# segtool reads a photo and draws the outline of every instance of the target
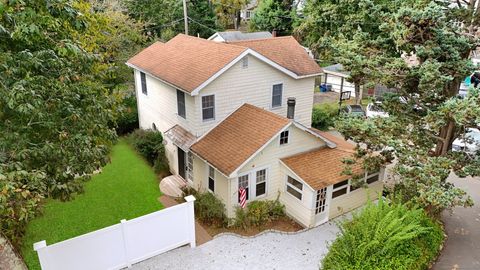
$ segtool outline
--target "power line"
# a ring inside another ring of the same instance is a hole
[[[221,30],[217,30],[210,27],[195,20],[190,17],[188,17],[189,20],[195,23],[208,29],[213,31],[214,32],[218,32]]]

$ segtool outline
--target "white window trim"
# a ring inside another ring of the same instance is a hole
[[[204,122],[212,122],[216,121],[216,109],[217,105],[216,96],[215,94],[203,94],[205,95],[200,95],[199,103],[200,109],[200,117],[203,123]],[[213,96],[214,101],[213,114],[213,118],[209,119],[203,119],[203,105],[202,98],[206,96]]]
[[[292,133],[290,129],[291,128],[289,128],[285,130],[280,133],[279,136],[278,143],[280,147],[283,147],[288,145],[291,144],[291,133]],[[287,131],[288,131],[288,139],[287,143],[283,144],[279,143],[281,142],[281,134],[286,131]]]
[[[237,193],[236,198],[235,196],[238,206],[240,203],[238,202],[239,190],[239,178],[248,175],[248,192],[246,202],[248,202],[252,200],[251,191],[252,191],[251,184],[251,177],[250,173],[245,173],[238,175],[236,183],[236,191],[237,189],[236,195]]]
[[[367,170],[365,173],[364,181],[367,185],[371,185],[376,183],[380,181],[381,181],[380,176],[380,171],[370,174],[369,175]],[[378,175],[379,177],[380,178],[376,181],[370,184],[367,183],[367,179],[373,176],[375,176]]]
[[[341,197],[345,195],[348,195],[351,191],[350,192],[351,183],[351,179],[348,179],[348,180],[347,184],[336,188],[333,188],[333,184],[332,187],[332,200],[336,200],[336,199]],[[345,188],[346,185],[347,190],[348,191],[344,194],[337,197],[333,198],[333,194],[334,192]],[[344,179],[342,182],[345,181]]]
[[[208,165],[205,167],[207,168],[206,173],[206,181],[207,179],[206,187],[207,191],[211,192],[211,193],[215,194],[216,186],[216,176],[215,178],[216,169]],[[210,168],[212,168],[214,172],[213,178],[214,186],[214,191],[210,190],[209,186],[210,174]]]
[[[270,103],[269,105],[270,109],[274,110],[283,108],[284,107],[284,103],[283,98],[285,95],[285,85],[283,81],[277,81],[279,82],[274,82],[271,84],[270,97]],[[277,84],[282,84],[282,93],[280,101],[280,106],[273,106],[273,95],[274,85],[279,85]]]
[[[177,105],[176,103],[177,107],[177,110],[175,114],[179,117],[185,120],[187,119],[187,112],[186,93],[180,90],[181,89],[176,89],[176,95],[177,103],[176,101]],[[178,92],[182,92],[184,97],[183,102],[184,102],[185,116],[181,116],[178,112],[179,111],[178,102]]]
[[[270,177],[269,179],[270,174],[270,170],[271,166],[269,164],[268,166],[258,167],[252,170],[239,174],[236,179],[237,179],[236,188],[237,186],[237,192],[238,194],[238,190],[239,178],[243,176],[248,175],[248,182],[249,194],[247,202],[249,202],[253,200],[260,199],[267,197],[269,193]],[[265,194],[258,196],[256,196],[256,172],[265,169],[266,171],[265,184]]]
[[[304,188],[305,184],[303,181],[298,180],[298,179],[287,174],[285,178],[285,193],[290,194],[288,195],[295,199],[300,201],[303,202],[304,198],[305,195],[303,191],[303,186]],[[302,185],[302,190],[301,190],[294,186],[289,183],[288,182],[288,177],[290,177],[295,180],[301,183]],[[301,193],[301,199],[299,199],[292,194],[287,191],[287,186],[288,186]]]

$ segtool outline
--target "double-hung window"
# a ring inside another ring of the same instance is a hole
[[[143,94],[147,95],[147,90],[146,77],[145,73],[141,72],[140,71],[141,83],[141,89]]]
[[[249,174],[248,174],[238,177],[238,189],[243,188],[246,190],[246,199],[248,202],[249,198]],[[238,192],[238,202],[240,202],[240,192]]]
[[[178,115],[184,118],[186,118],[185,98],[185,93],[177,89],[177,111]]]
[[[202,99],[202,117],[203,121],[211,120],[215,119],[215,100],[214,95],[209,95],[207,96],[203,96]]]
[[[213,167],[209,166],[208,175],[208,189],[213,192],[215,192],[215,171]]]
[[[303,193],[302,192],[303,188],[303,184],[297,180],[289,176],[287,177],[286,190],[286,191],[295,197],[300,200],[302,200]]]
[[[343,195],[346,194],[347,194],[349,185],[349,179],[340,182],[333,185],[332,199]]]
[[[283,145],[288,144],[289,140],[289,132],[290,131],[286,130],[282,132],[281,131],[280,138],[280,145]]]
[[[267,170],[265,169],[260,170],[256,171],[256,192],[255,196],[258,197],[262,196],[266,194],[266,188]]]
[[[274,86],[273,84],[272,95],[272,108],[281,107],[282,105],[283,86],[283,84],[275,84]]]

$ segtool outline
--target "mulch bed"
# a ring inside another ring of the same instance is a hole
[[[214,225],[210,226],[202,223],[202,227],[206,229],[206,230],[210,235],[214,236],[221,233],[225,233],[225,232],[238,234],[244,236],[253,236],[258,234],[263,231],[271,229],[286,232],[295,232],[304,229],[301,225],[291,219],[287,217],[283,217],[276,220],[268,223],[262,226],[256,227],[249,227],[245,229],[241,228],[231,227],[218,227]]]

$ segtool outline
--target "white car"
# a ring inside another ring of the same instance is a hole
[[[386,117],[390,116],[386,112],[382,110],[380,102],[376,102],[374,103],[370,103],[367,105],[366,112],[366,116],[367,118],[374,117]]]
[[[468,153],[473,154],[477,153],[480,149],[480,130],[479,130],[475,128],[468,128],[466,131],[465,136],[462,136],[454,140],[452,144],[452,151],[459,152],[464,152]]]

